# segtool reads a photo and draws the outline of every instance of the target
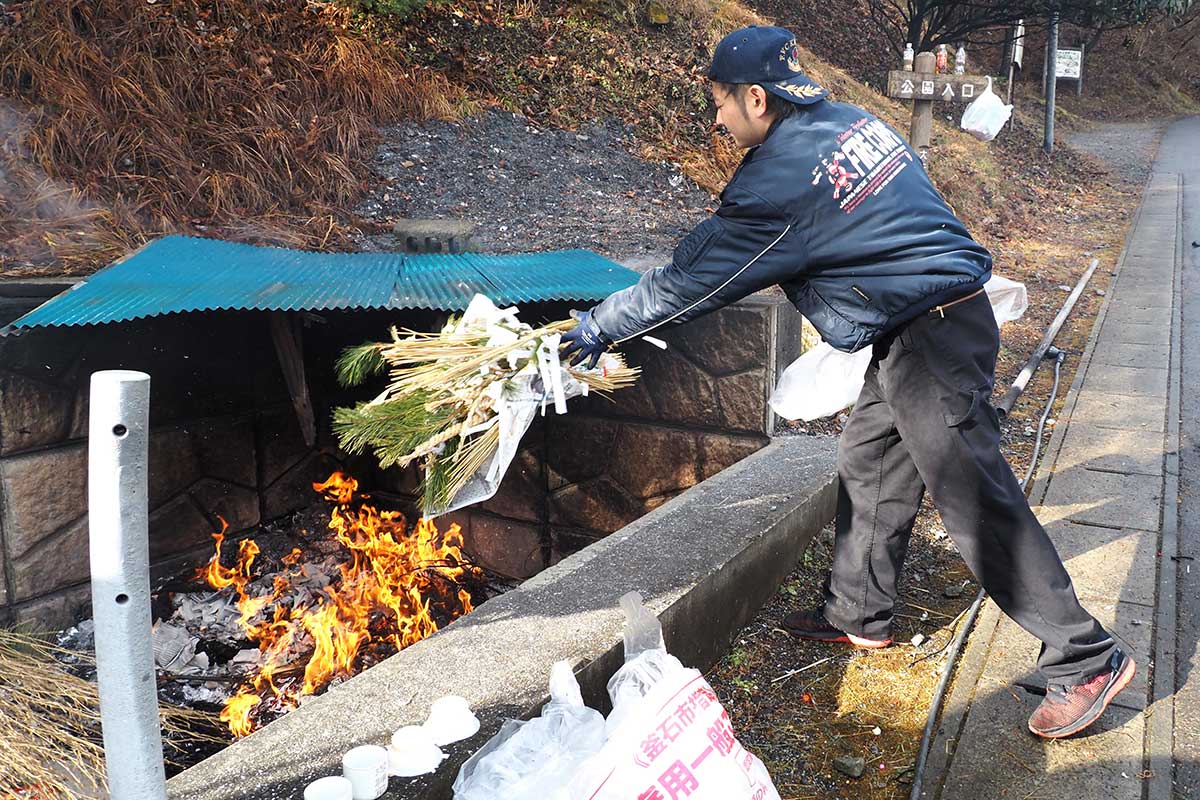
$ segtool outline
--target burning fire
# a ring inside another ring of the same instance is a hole
[[[215,589],[231,589],[237,593],[240,622],[249,640],[256,642],[262,656],[247,685],[228,701],[219,718],[239,737],[250,734],[263,711],[281,711],[297,706],[301,696],[317,692],[335,678],[353,676],[365,645],[388,642],[398,651],[439,630],[430,609],[434,605],[452,620],[473,610],[470,594],[459,585],[463,578],[478,578],[478,569],[466,563],[461,551],[463,540],[457,524],[441,535],[432,521],[423,519],[407,533],[404,515],[363,504],[353,507],[358,482],[336,471],[327,481],[312,486],[334,505],[328,526],[348,553],[347,561],[339,566],[340,576],[309,604],[289,606],[293,580],[305,574],[298,547],[282,559],[285,569],[275,579],[271,591],[257,596],[248,592],[259,547],[252,539],[239,541],[237,562],[232,568],[221,565],[220,554],[228,523],[215,535],[216,551],[208,565],[196,574]]]

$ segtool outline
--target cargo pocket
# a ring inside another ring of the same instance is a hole
[[[946,425],[950,427],[958,427],[966,425],[975,419],[990,392],[990,388],[986,387],[977,389],[956,391],[943,400],[943,414]]]
[[[937,319],[920,319],[910,326],[914,348],[921,352],[928,373],[936,385],[942,413],[947,426],[957,428],[970,427],[987,408],[992,389],[992,377],[985,369],[987,359],[981,356],[990,344],[978,342],[970,330],[960,330]]]

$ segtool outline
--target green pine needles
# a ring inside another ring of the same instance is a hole
[[[386,370],[387,364],[382,354],[383,345],[375,343],[365,343],[356,347],[350,347],[343,351],[336,364],[336,373],[339,383],[345,387],[354,387],[360,385],[368,379],[383,374]]]
[[[475,476],[485,474],[500,446],[500,416],[517,384],[527,388],[551,367],[538,361],[538,349],[557,343],[556,335],[575,326],[575,320],[565,320],[536,329],[517,320],[515,309],[499,310],[484,297],[476,297],[464,317],[452,319],[439,332],[427,333],[391,329],[391,342],[363,344],[345,349],[336,363],[336,375],[342,386],[355,387],[386,376],[387,386],[375,399],[333,411],[332,428],[343,450],[354,455],[371,452],[383,468],[420,464],[422,513],[439,513],[451,507],[458,494]],[[603,393],[633,384],[638,374],[615,356],[607,356],[603,370],[577,370],[559,365],[565,378],[586,384],[590,390]]]
[[[381,403],[360,403],[354,407],[334,409],[333,418],[333,430],[344,450],[354,456],[370,449],[377,457],[381,467],[385,468],[395,465],[406,466],[423,444],[436,437],[454,421],[455,409],[446,405],[430,410],[427,406],[427,396],[423,393],[414,393]]]

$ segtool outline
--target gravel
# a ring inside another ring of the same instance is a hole
[[[612,121],[572,131],[540,127],[521,115],[494,111],[460,123],[402,124],[382,129],[384,140],[372,165],[378,181],[357,212],[382,224],[405,217],[458,219],[476,223],[475,244],[480,251],[502,253],[587,248],[618,261],[668,252],[716,205],[712,197],[690,181],[675,163],[644,160],[634,153],[639,146],[628,126]],[[365,235],[360,243],[364,250],[396,250],[398,244],[390,234]]]
[[[1170,121],[1163,119],[1152,119],[1146,121],[1114,123],[1101,123],[1085,131],[1072,133],[1067,140],[1070,146],[1099,159],[1113,172],[1125,180],[1140,184],[1148,178],[1161,137]]]

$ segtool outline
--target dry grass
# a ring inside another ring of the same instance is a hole
[[[717,4],[709,30],[711,44],[715,45],[723,36],[735,30],[751,25],[772,24],[745,5],[735,0],[724,0]]]
[[[29,110],[29,125],[21,139],[21,154],[51,178],[68,183],[105,211],[87,222],[97,231],[121,229],[121,241],[176,230],[184,226],[215,227],[226,236],[318,247],[336,242],[336,219],[358,199],[378,138],[375,124],[405,118],[453,118],[465,105],[463,94],[436,72],[406,67],[393,53],[349,30],[344,16],[317,5],[308,10],[283,0],[148,4],[141,0],[67,0],[24,5],[19,21],[0,30],[0,92],[19,99]],[[10,169],[10,200],[0,208],[0,222],[11,237],[35,241],[48,215],[31,214],[28,206],[40,204],[38,186]],[[73,263],[70,243],[41,240],[46,250]],[[101,263],[110,253],[100,246],[94,260]]]
[[[93,797],[102,794],[106,783],[104,753],[100,728],[100,709],[97,685],[65,672],[54,658],[57,648],[34,636],[0,628],[0,798],[24,797],[51,800]],[[196,711],[162,705],[159,714],[165,735],[174,742],[212,739],[195,731],[211,726],[211,715]]]
[[[39,265],[55,264],[53,272],[69,274],[85,270],[88,265],[114,260],[137,246],[142,240],[142,224],[121,205],[111,206],[99,205],[88,200],[78,189],[51,179],[35,167],[14,157],[6,157],[0,151],[0,173],[8,178],[8,191],[0,194],[0,269],[8,277],[22,277],[43,272]]]

